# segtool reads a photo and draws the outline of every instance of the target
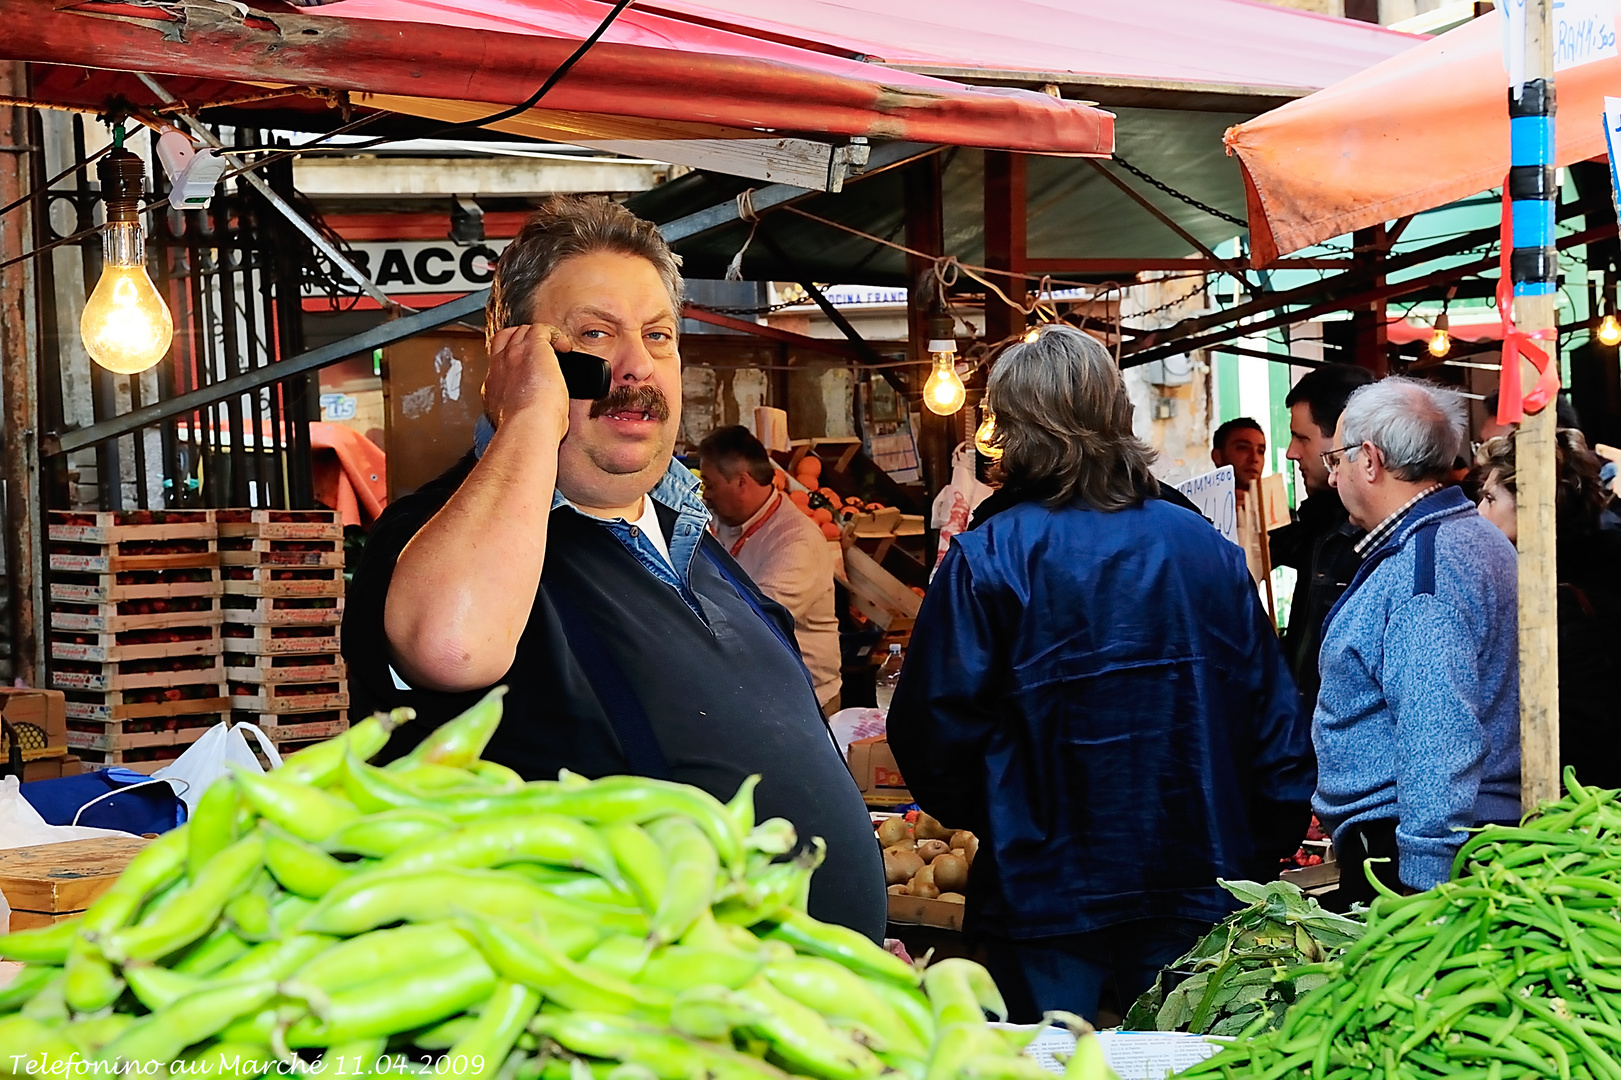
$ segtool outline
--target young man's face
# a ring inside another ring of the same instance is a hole
[[[1256,429],[1242,428],[1229,432],[1222,447],[1212,450],[1212,460],[1217,466],[1230,465],[1234,468],[1235,478],[1240,486],[1250,486],[1260,479],[1265,465],[1266,443],[1264,434]]]
[[[1308,494],[1322,493],[1329,489],[1328,471],[1320,456],[1335,446],[1332,435],[1324,435],[1313,419],[1309,403],[1298,402],[1290,407],[1290,442],[1286,452],[1287,460],[1298,462]]]
[[[571,501],[594,507],[627,505],[651,490],[668,469],[681,419],[681,370],[677,343],[678,317],[664,283],[653,264],[640,257],[608,252],[596,252],[565,259],[534,293],[530,314],[532,321],[562,328],[577,349],[610,362],[613,390],[600,401],[571,400],[568,432],[558,451],[558,487]]]

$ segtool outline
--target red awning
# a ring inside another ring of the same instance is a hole
[[[600,0],[351,0],[305,9],[270,3],[250,9],[223,0],[161,6],[52,0],[14,0],[6,5],[6,33],[0,37],[0,57],[93,72],[48,72],[34,92],[60,104],[101,105],[106,83],[93,69],[193,78],[191,101],[204,105],[279,87],[311,87],[375,95],[374,102],[472,103],[469,116],[524,101],[608,13]],[[1113,147],[1113,117],[1100,110],[1026,90],[969,87],[829,53],[631,7],[534,112],[542,127],[597,138],[743,138],[785,134],[854,136],[1053,153],[1108,155]],[[115,85],[133,103],[152,103],[152,95],[131,78]]]
[[[1068,73],[1096,77],[1100,82],[1184,88],[1322,88],[1405,50],[1422,38],[1363,22],[1319,15],[1249,0],[914,0],[641,0],[638,6],[782,41],[804,43],[915,71]]]
[[[1502,65],[1498,17],[1487,15],[1325,89],[1228,130],[1225,143],[1239,157],[1246,175],[1253,254],[1257,265],[1338,235],[1443,205],[1502,184],[1509,165],[1507,76]],[[1557,73],[1556,164],[1562,166],[1604,154],[1603,96],[1621,91],[1621,59],[1608,59]]]

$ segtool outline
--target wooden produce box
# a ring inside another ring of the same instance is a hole
[[[69,743],[76,753],[91,751],[119,751],[158,746],[185,746],[196,741],[223,718],[219,713],[187,714],[123,720],[88,720],[70,719]]]
[[[227,566],[266,566],[343,567],[345,562],[341,539],[309,540],[290,540],[264,539],[243,536],[225,538],[219,541],[221,564]]]
[[[960,931],[962,927],[965,905],[961,903],[904,895],[888,894],[888,920],[893,923],[936,927]]]
[[[846,549],[844,558],[845,574],[853,605],[868,619],[885,631],[893,632],[910,630],[914,623],[923,599],[886,570],[872,557],[858,547],[853,546]]]
[[[231,682],[264,685],[284,683],[338,681],[346,680],[346,665],[338,653],[322,653],[261,656],[232,653],[227,655],[226,675]]]
[[[343,528],[336,511],[296,510],[256,510],[235,509],[215,511],[220,538],[248,537],[255,539],[306,540],[342,539]]]
[[[69,543],[109,545],[148,541],[158,542],[188,539],[214,539],[217,533],[213,517],[215,510],[192,511],[128,511],[94,512],[50,511],[47,540]]]
[[[231,706],[223,685],[215,681],[178,687],[92,692],[69,691],[66,706],[68,720],[106,721],[161,718],[165,717],[229,712]]]
[[[224,598],[224,622],[266,626],[309,625],[338,625],[342,620],[344,600],[341,596],[323,597],[253,597],[230,595]]]
[[[108,573],[79,573],[58,571],[51,574],[50,600],[89,604],[113,601],[195,596],[219,596],[222,591],[219,567],[191,567],[165,570],[126,570]]]
[[[223,569],[224,593],[258,597],[340,597],[344,595],[344,584],[341,567],[230,566]]]
[[[349,726],[346,710],[327,710],[323,711],[283,714],[256,713],[239,711],[233,714],[233,722],[249,722],[258,727],[275,743],[318,741],[329,739],[343,733]]]
[[[113,574],[134,571],[167,570],[216,567],[222,564],[214,539],[182,538],[170,541],[129,541],[106,544],[51,541],[47,567],[54,573]]]
[[[217,626],[201,626],[148,629],[111,633],[81,631],[53,630],[50,635],[51,659],[84,663],[114,663],[177,657],[218,655],[223,649]]]
[[[225,648],[228,652],[250,654],[261,656],[299,654],[327,654],[340,652],[339,627],[335,624],[309,626],[257,625],[242,623],[227,623],[222,630]],[[230,667],[234,661],[227,661]]]
[[[214,594],[201,596],[80,603],[53,600],[50,605],[49,621],[51,630],[71,630],[114,634],[137,629],[217,625],[223,620],[217,590]]]
[[[144,837],[102,837],[0,851],[0,888],[12,909],[10,929],[14,931],[48,925],[80,914],[112,885],[132,858],[149,842]]]
[[[847,764],[865,800],[869,805],[902,805],[914,801],[905,784],[885,736],[875,736],[853,741],[849,746]]]
[[[0,687],[0,713],[6,721],[18,728],[23,760],[27,762],[64,755],[68,748],[68,734],[66,701],[63,692],[56,690]]]
[[[108,662],[58,660],[52,666],[51,681],[54,688],[66,691],[103,691],[148,688],[164,688],[203,683],[220,684],[226,679],[223,658],[218,651],[179,656]]]
[[[348,709],[349,697],[344,679],[324,682],[297,682],[268,684],[231,682],[229,686],[232,706],[235,710],[264,714],[301,713]]]

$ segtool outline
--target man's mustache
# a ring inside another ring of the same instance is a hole
[[[645,412],[650,418],[663,422],[670,418],[670,408],[666,397],[658,387],[647,384],[633,386],[621,384],[613,387],[605,397],[593,401],[589,411],[589,417],[594,419],[609,413],[622,412]]]

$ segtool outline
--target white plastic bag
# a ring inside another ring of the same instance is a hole
[[[242,732],[244,728],[254,734],[273,769],[281,766],[281,758],[274,745],[262,730],[250,723],[238,723],[233,727],[225,720],[210,729],[171,764],[153,773],[153,778],[171,781],[179,798],[187,805],[188,815],[195,811],[197,801],[213,781],[228,773],[228,763],[235,762],[255,773],[264,772]]]
[[[116,837],[128,839],[130,834],[126,832],[82,826],[59,826],[48,824],[20,792],[18,777],[9,776],[0,781],[0,849],[7,849],[101,837]]]
[[[983,499],[990,495],[994,489],[976,478],[976,454],[972,443],[964,441],[953,452],[952,482],[938,494],[932,506],[931,526],[939,530],[939,541],[935,565],[936,569],[947,551],[951,537],[967,529],[973,513]]]

